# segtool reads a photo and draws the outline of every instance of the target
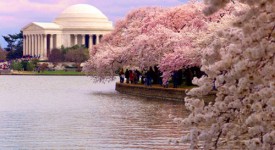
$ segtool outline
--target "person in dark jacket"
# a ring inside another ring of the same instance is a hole
[[[152,79],[154,72],[151,66],[148,72],[147,70],[147,73],[145,74],[146,78],[146,85],[148,86],[152,86]]]
[[[130,74],[128,69],[126,69],[125,73],[126,83],[129,83],[129,80]]]

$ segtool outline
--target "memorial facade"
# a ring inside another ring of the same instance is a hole
[[[76,4],[78,5],[73,5],[64,10],[52,23],[37,22],[33,22],[29,24],[22,29],[23,33],[23,55],[38,56],[42,59],[47,59],[52,49],[56,48],[67,47],[71,47],[77,45],[83,45],[90,49],[95,45],[99,43],[101,38],[106,34],[111,32],[113,29],[112,23],[100,10],[93,6],[85,4]]]

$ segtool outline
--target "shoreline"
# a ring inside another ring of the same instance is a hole
[[[130,95],[147,98],[150,99],[167,100],[170,101],[179,101],[184,102],[184,98],[188,95],[186,95],[187,90],[190,90],[190,88],[164,88],[160,86],[148,86],[136,84],[129,84],[121,83],[117,82],[115,86],[115,90],[123,94]],[[208,103],[214,100],[216,96],[216,92],[212,92],[208,95],[203,97],[202,99],[204,99],[206,103]]]
[[[20,71],[10,71],[6,70],[5,72],[0,71],[0,76],[3,75],[14,76],[12,75],[17,76],[21,75],[24,76],[86,76],[86,74],[85,73],[77,72],[58,72],[54,71],[42,72],[38,73],[38,72]]]

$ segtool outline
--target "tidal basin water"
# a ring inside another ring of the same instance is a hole
[[[8,76],[0,75],[0,150],[9,149],[13,150],[22,149],[102,149],[111,150],[115,149],[183,149],[184,145],[178,146],[168,143],[169,139],[173,139],[181,137],[185,133],[184,128],[174,123],[169,114],[179,117],[183,117],[187,115],[184,104],[180,102],[171,102],[147,99],[120,94],[115,91],[115,82],[108,83],[104,84],[100,83],[93,83],[88,77],[80,76],[61,76]]]

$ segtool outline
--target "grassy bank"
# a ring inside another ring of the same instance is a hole
[[[12,71],[11,74],[14,75],[65,75],[63,76],[67,75],[71,75],[75,76],[77,75],[81,76],[82,75],[86,75],[82,72],[70,71],[65,71],[61,70],[59,71],[45,71],[41,72],[37,73],[39,72],[27,71]]]

